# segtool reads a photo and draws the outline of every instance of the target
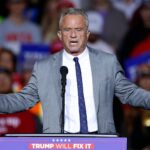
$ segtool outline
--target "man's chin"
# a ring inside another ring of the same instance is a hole
[[[75,55],[77,55],[81,53],[79,50],[70,50],[70,54]]]

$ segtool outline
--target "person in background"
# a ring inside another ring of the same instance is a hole
[[[88,41],[88,46],[90,46],[90,47],[95,49],[104,51],[113,54],[111,53],[115,53],[113,47],[103,40],[102,35],[101,36],[103,29],[104,21],[102,16],[96,11],[91,11],[93,10],[87,12],[87,13],[89,20],[89,27],[90,35]]]
[[[0,67],[6,68],[11,72],[15,72],[16,70],[16,56],[12,51],[12,50],[5,48],[1,48],[0,53]]]
[[[129,20],[131,20],[134,13],[138,8],[140,6],[141,2],[141,0],[112,0],[112,2],[113,6],[124,13],[129,22],[131,21]]]
[[[38,117],[35,114],[31,113],[28,109],[28,111],[21,112],[13,114],[0,114],[0,136],[4,135],[2,134],[13,133],[41,133],[42,126],[40,121]],[[12,85],[13,85],[12,79],[12,75],[11,71],[5,68],[0,67],[0,93],[2,94],[13,93]],[[31,123],[28,123],[29,122]]]
[[[145,90],[150,91],[150,64],[143,64],[139,66],[137,70],[137,81],[136,81],[138,85],[144,89],[147,89]],[[147,110],[142,109],[141,111],[143,112],[141,112],[142,116],[141,117],[142,131],[144,139],[144,143],[143,141],[145,149],[148,148],[146,149],[150,149],[150,145],[149,141],[150,137],[150,112]],[[133,144],[137,145],[135,144],[137,144],[136,137],[133,142]]]
[[[12,76],[10,75],[12,75],[10,70],[7,69],[3,67],[0,67],[0,93],[6,94],[7,93],[11,92],[12,93],[13,92],[12,87]]]
[[[73,7],[74,6],[73,3],[72,3],[68,0],[47,0],[44,6],[42,18],[41,23],[42,28],[43,42],[47,44],[51,44],[54,41],[58,39],[57,35],[58,27],[57,21],[58,21],[60,13],[61,10],[69,7]]]
[[[122,136],[126,136],[128,139],[128,148],[131,149],[144,149],[144,147],[145,147],[149,148],[150,130],[150,112],[147,110],[146,110],[139,108],[135,108],[131,106],[127,105],[125,105],[123,106],[124,110],[124,121],[122,131],[123,129]],[[142,88],[148,91],[150,91],[150,64],[142,64],[137,67],[137,69],[136,84]]]
[[[17,64],[16,66],[17,61],[16,56],[11,49],[3,48],[1,48],[0,55],[0,67],[5,68],[11,72],[12,76],[13,87],[12,88],[14,92],[17,92],[21,90],[22,88],[20,74],[16,71],[17,67],[16,69]]]
[[[108,42],[113,48],[117,50],[119,45],[121,42],[128,28],[128,21],[125,16],[124,13],[117,9],[113,7],[113,6],[110,0],[94,0],[93,5],[94,10],[95,10],[103,16],[104,20],[104,26],[102,34],[102,36],[106,42]]]
[[[67,8],[73,7],[75,6],[74,3],[69,0],[47,0],[44,7],[43,11],[42,20],[41,18],[42,34],[43,42],[50,45],[51,49],[51,53],[55,53],[59,51],[63,48],[62,44],[58,38],[57,33],[59,27],[58,26],[58,21],[60,14],[61,11]]]
[[[8,17],[1,23],[0,28],[0,47],[15,47],[16,44],[29,43],[41,43],[41,32],[39,27],[33,23],[27,20],[26,19],[24,16],[24,11],[26,7],[27,3],[27,1],[25,0],[7,0],[6,3],[8,10]],[[18,55],[19,51],[18,49],[11,49],[16,53],[17,53]]]
[[[150,14],[150,0],[143,0],[141,5],[137,11],[135,13],[131,21],[131,23],[129,29],[126,34],[120,46],[119,47],[118,52],[118,56],[123,66],[124,66],[125,61],[129,58],[139,56],[145,53],[149,53],[150,51]]]
[[[11,77],[12,83],[11,83],[12,85],[8,87],[11,87],[12,92],[17,92],[21,91],[24,86],[28,83],[29,79],[31,76],[32,69],[28,67],[29,68],[25,67],[22,68],[22,72],[16,72],[16,56],[10,49],[2,48],[1,47],[0,56],[0,67],[5,68],[11,73]],[[37,116],[37,118],[41,120],[42,118],[42,113],[41,104],[39,103],[37,103],[33,108],[28,111],[30,112]],[[3,90],[3,85],[1,84],[0,88],[2,88]],[[8,93],[11,91],[5,91]]]
[[[26,83],[27,84],[31,75],[31,73],[32,69],[30,68],[21,68],[24,70],[20,73],[16,72],[16,55],[14,55],[14,54],[10,49],[2,48],[1,47],[0,56],[0,66],[1,68],[5,68],[7,70],[11,73],[11,86],[8,87],[11,87],[11,91],[5,90],[3,84],[1,84],[0,89],[4,89],[4,91],[6,91],[6,93],[13,92],[17,92],[21,91],[23,87],[24,87]],[[36,116],[36,118],[40,119],[41,121],[42,117],[42,113],[41,104],[39,103],[37,103],[33,108],[28,111],[30,112]],[[3,93],[2,91],[1,93]]]
[[[41,22],[42,32],[42,39],[44,43],[49,44],[58,37],[56,36],[58,35],[56,35],[58,27],[57,23],[58,17],[58,13],[57,6],[58,0],[47,0],[45,4],[43,9],[43,13]]]

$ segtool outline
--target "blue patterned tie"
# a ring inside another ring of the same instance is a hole
[[[79,107],[80,123],[80,133],[84,133],[82,134],[88,133],[87,118],[85,103],[83,91],[82,75],[81,72],[80,65],[78,59],[78,57],[76,57],[73,59],[75,62],[76,73],[77,83],[78,93]]]

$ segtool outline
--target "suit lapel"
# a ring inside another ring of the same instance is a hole
[[[60,68],[62,65],[62,51],[54,55],[53,56],[52,62],[53,60],[52,64],[53,68],[52,70],[53,78],[55,82],[54,83],[55,88],[58,95],[58,99],[59,97],[61,101],[61,79]]]
[[[96,112],[98,112],[99,104],[99,95],[100,97],[99,93],[100,83],[99,85],[100,71],[99,69],[100,61],[97,56],[97,51],[95,51],[90,48],[87,49],[89,49],[89,53],[91,68],[93,83],[93,89],[94,97]]]

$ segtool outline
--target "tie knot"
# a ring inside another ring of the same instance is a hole
[[[78,62],[79,58],[78,57],[74,57],[73,60],[76,62]]]

